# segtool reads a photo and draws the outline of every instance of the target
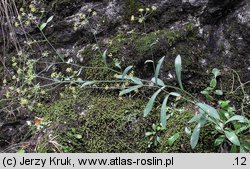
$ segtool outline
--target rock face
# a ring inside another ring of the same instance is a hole
[[[163,56],[166,56],[160,76],[166,83],[175,83],[173,79],[174,75],[174,59],[179,53],[182,57],[183,61],[183,81],[186,88],[195,92],[197,92],[207,86],[209,74],[212,68],[217,68],[222,70],[226,73],[233,69],[239,73],[243,83],[250,80],[250,0],[244,0],[138,0],[46,0],[28,0],[24,1],[18,0],[16,3],[18,9],[23,8],[23,27],[16,27],[15,31],[21,45],[28,44],[31,39],[37,39],[35,43],[31,42],[32,50],[28,48],[22,48],[28,52],[35,58],[39,58],[44,51],[48,51],[52,59],[57,60],[53,56],[56,54],[63,56],[65,61],[86,65],[90,64],[90,60],[94,58],[100,58],[100,52],[108,48],[109,58],[120,60],[123,68],[131,64],[135,66],[136,71],[142,78],[151,78],[153,75],[153,65],[143,63],[147,60],[152,59],[156,61]],[[44,37],[37,27],[46,21],[51,15],[55,15],[53,21],[49,23],[43,31]],[[0,50],[4,44],[3,36],[4,32],[0,31]],[[228,78],[225,86],[230,86],[233,82]],[[3,136],[5,140],[9,141],[11,136],[7,134]],[[11,45],[7,53],[12,54],[14,49]],[[53,45],[53,49],[48,43],[43,43],[45,38]],[[11,128],[5,125],[6,130],[16,130],[15,128]],[[32,10],[27,4],[32,4],[36,10]],[[32,23],[28,24],[28,18],[32,18]],[[138,9],[143,9],[143,12],[139,12]],[[0,129],[5,126],[0,124]]]
[[[250,69],[249,42],[250,37],[249,33],[250,19],[250,4],[248,0],[223,0],[219,1],[215,0],[159,0],[155,1],[145,0],[125,0],[127,1],[111,0],[82,1],[78,0],[68,1],[67,0],[61,1],[54,0],[54,1],[41,1],[30,2],[39,9],[44,7],[46,15],[40,23],[51,15],[55,15],[53,23],[44,31],[47,37],[56,49],[71,51],[71,58],[88,45],[97,43],[104,48],[109,48],[105,43],[120,33],[124,34],[127,38],[130,38],[128,34],[131,30],[144,34],[149,34],[157,31],[166,29],[183,32],[188,28],[193,30],[184,37],[175,40],[170,44],[162,43],[156,44],[160,46],[153,54],[155,60],[165,55],[172,60],[175,54],[181,54],[184,58],[190,58],[186,68],[194,64],[200,69],[206,70],[213,67],[224,68],[228,67],[240,71],[242,77],[247,82],[250,78],[249,73]],[[142,68],[141,63],[150,58],[151,54],[147,54],[143,53],[144,57],[136,57],[141,53],[134,53],[136,46],[129,44],[124,44],[123,48],[127,50],[120,59],[126,60],[128,59],[133,60],[133,64],[137,65],[138,67]],[[141,8],[151,7],[152,5],[158,9],[145,18],[145,31],[142,24],[130,21],[130,17],[139,15],[138,9]],[[31,36],[40,37],[40,33],[34,28],[33,31],[28,31]],[[170,67],[166,65],[164,73],[169,74]],[[85,21],[83,17],[89,18]],[[22,3],[18,4],[22,7]]]

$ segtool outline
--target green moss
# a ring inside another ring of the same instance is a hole
[[[118,33],[118,34],[114,36],[111,40],[110,44],[109,45],[109,52],[111,52],[113,54],[118,54],[120,50],[121,52],[122,48],[129,44],[130,38],[124,35],[126,34],[122,33]]]
[[[115,97],[98,96],[90,99],[88,106],[89,108],[84,119],[82,127],[79,128],[79,132],[83,135],[84,144],[82,147],[81,151],[86,152],[147,152],[147,143],[144,138],[144,134],[147,130],[148,126],[151,126],[151,121],[142,117],[142,111],[145,105],[144,101],[137,99],[129,99],[119,100]]]
[[[160,37],[159,36],[159,32],[152,32],[152,33],[136,38],[134,44],[135,42],[136,51],[137,51],[139,55],[148,54],[146,53],[151,53],[151,51],[154,47],[155,44],[156,46],[158,42]]]
[[[69,120],[71,120],[76,118],[76,114],[74,111],[72,106],[75,102],[75,100],[71,98],[72,99],[60,99],[52,104],[48,105],[43,104],[35,107],[35,110],[40,116],[45,118],[45,120],[47,120],[55,122],[59,122],[63,123],[72,122]]]
[[[157,147],[148,148],[148,141],[145,137],[145,133],[152,130],[151,127],[153,123],[157,123],[159,120],[159,112],[151,112],[147,118],[143,118],[143,113],[147,100],[141,99],[135,99],[126,97],[121,100],[115,95],[106,94],[104,95],[96,95],[88,91],[81,89],[77,90],[72,94],[70,90],[63,92],[64,96],[58,99],[58,101],[50,105],[44,105],[35,109],[45,120],[50,122],[49,133],[54,137],[62,152],[115,152],[119,153],[123,152],[213,152],[215,149],[211,142],[213,142],[213,137],[209,134],[211,130],[209,125],[203,128],[201,134],[201,138],[197,147],[194,151],[190,148],[190,137],[184,133],[184,128],[193,115],[192,113],[174,114],[168,121],[167,131],[162,133],[163,143]],[[53,152],[54,146],[47,140],[50,140],[49,136],[44,136],[42,141],[39,144],[39,152]],[[167,144],[167,139],[178,131],[181,135],[181,139],[175,142],[173,146],[169,147]]]
[[[84,66],[90,67],[86,69],[82,72],[84,75],[84,79],[89,80],[110,80],[114,78],[114,72],[113,72],[107,68],[105,68],[106,66],[103,61],[100,52],[96,50],[93,50],[93,48],[97,47],[94,43],[94,45],[89,45],[84,48],[81,53],[81,57],[83,58]],[[109,62],[109,67],[112,67],[112,60],[110,64]]]
[[[179,40],[182,36],[182,32],[178,31],[166,30],[162,30],[160,31],[156,31],[140,37],[135,40],[135,43],[136,49],[139,55],[144,55],[148,53],[151,53],[151,49],[153,52],[156,51],[163,45],[171,46]]]
[[[163,138],[163,141],[161,145],[158,149],[157,151],[160,152],[169,153],[173,153],[177,152],[179,153],[184,152],[182,153],[191,152],[216,152],[216,148],[213,144],[214,140],[214,136],[211,133],[212,129],[210,125],[205,125],[201,130],[200,138],[198,144],[194,150],[193,151],[190,145],[190,136],[187,135],[184,131],[188,121],[192,118],[194,114],[192,113],[186,112],[184,113],[177,113],[168,120],[167,126],[167,130],[164,134],[162,138]],[[172,146],[168,146],[167,140],[173,135],[179,132],[181,136]],[[191,128],[194,128],[194,125],[192,125]]]

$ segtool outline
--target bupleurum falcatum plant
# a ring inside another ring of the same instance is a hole
[[[194,105],[198,111],[191,120],[187,122],[187,124],[196,123],[196,125],[192,130],[190,127],[186,127],[185,132],[191,135],[190,142],[192,148],[194,149],[198,143],[200,132],[204,126],[208,123],[214,127],[213,134],[218,137],[214,142],[215,146],[222,146],[226,145],[231,147],[231,152],[246,152],[250,150],[249,142],[247,140],[249,134],[250,122],[248,118],[243,115],[238,115],[236,109],[230,105],[230,101],[226,100],[219,100],[217,105],[220,107],[212,106],[200,101],[191,94],[184,89],[181,79],[182,64],[180,55],[178,55],[175,60],[175,67],[177,80],[179,84],[179,87],[167,85],[159,78],[159,73],[163,62],[165,57],[162,57],[158,62],[155,71],[154,77],[150,81],[138,78],[139,77],[129,76],[128,73],[132,68],[132,66],[128,66],[121,75],[115,76],[119,79],[123,80],[125,79],[131,82],[130,86],[123,85],[124,89],[120,91],[119,97],[137,91],[141,88],[154,88],[156,91],[151,97],[145,108],[144,113],[144,117],[147,117],[150,112],[151,112],[156,101],[157,96],[161,93],[166,94],[162,102],[160,112],[160,122],[163,128],[166,128],[167,124],[167,119],[171,117],[171,113],[172,107],[167,105],[168,103],[169,97],[175,97],[179,99],[182,99]],[[211,93],[213,93],[216,95],[222,95],[222,90],[215,90],[217,83],[217,77],[221,74],[219,70],[215,68],[212,72],[214,76],[210,82],[210,86],[203,91],[202,92],[210,102],[212,98]],[[178,132],[177,134],[172,136],[174,141],[173,142],[179,138]],[[175,92],[168,92],[168,89],[175,90]],[[146,135],[150,135],[147,132]]]
[[[75,93],[76,87],[96,89],[111,89],[120,90],[119,97],[131,94],[143,88],[149,88],[155,90],[147,104],[144,111],[144,117],[147,117],[152,110],[155,104],[157,99],[161,101],[160,107],[160,121],[155,123],[152,127],[152,131],[146,133],[149,147],[158,145],[163,141],[160,136],[161,133],[169,129],[166,128],[168,119],[172,117],[173,113],[177,113],[183,111],[174,105],[168,104],[170,99],[181,100],[192,104],[196,107],[197,112],[191,120],[187,122],[185,131],[190,137],[191,148],[195,148],[198,143],[200,132],[206,123],[212,125],[214,129],[213,134],[217,137],[214,144],[221,147],[226,146],[231,147],[231,152],[245,152],[250,150],[248,139],[250,124],[249,119],[242,115],[239,115],[238,111],[232,106],[228,100],[218,100],[215,106],[202,102],[184,89],[181,76],[182,66],[181,56],[177,56],[175,60],[175,64],[176,75],[179,87],[175,86],[167,85],[159,78],[160,74],[160,70],[164,61],[165,56],[159,60],[154,69],[154,77],[150,80],[143,79],[136,77],[133,71],[133,66],[129,66],[122,70],[119,60],[115,59],[111,63],[106,60],[109,55],[108,50],[101,51],[96,36],[98,26],[94,29],[89,20],[97,15],[97,12],[91,9],[84,13],[78,15],[78,18],[74,24],[72,29],[77,30],[84,26],[88,26],[96,40],[96,47],[102,57],[103,67],[82,66],[74,63],[70,60],[66,62],[63,56],[59,54],[42,31],[46,31],[46,27],[53,22],[53,15],[42,21],[44,9],[37,9],[33,2],[26,8],[21,8],[17,17],[17,21],[12,23],[18,28],[23,25],[29,27],[33,24],[39,29],[44,39],[42,41],[46,42],[50,45],[60,62],[44,62],[41,60],[51,55],[51,52],[43,51],[40,57],[34,59],[24,51],[19,51],[17,55],[12,57],[11,62],[11,69],[13,73],[11,77],[3,79],[3,85],[5,88],[4,98],[1,98],[0,102],[7,106],[0,107],[1,109],[12,114],[22,108],[26,108],[33,112],[35,106],[41,106],[40,100],[48,96],[48,90],[54,89],[58,86],[65,84],[69,85],[70,90]],[[218,69],[212,69],[213,77],[208,87],[201,92],[207,98],[208,103],[212,100],[215,102],[214,96],[221,96],[223,92],[217,89],[217,79],[221,74]],[[89,69],[108,70],[114,74],[115,79],[106,80],[94,79],[89,79],[85,80],[79,77],[84,71]],[[152,8],[139,9],[139,16],[131,16],[131,21],[137,20],[145,26],[145,20],[157,8],[151,7]],[[169,145],[173,145],[176,140],[181,137],[179,133],[176,133],[167,140]],[[37,118],[37,128],[41,130],[41,125],[47,125],[41,118]],[[37,72],[36,66],[42,63],[46,65],[40,72]],[[26,40],[28,46],[39,42],[36,40]],[[56,69],[57,65],[67,65],[64,71]],[[195,123],[195,126],[192,130],[188,125]],[[50,76],[46,76],[42,73],[50,72]],[[153,59],[144,63],[152,62],[155,66]],[[41,81],[47,81],[43,85]],[[243,96],[247,99],[247,94]]]

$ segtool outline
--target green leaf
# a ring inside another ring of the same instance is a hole
[[[155,73],[155,78],[156,82],[154,83],[158,84],[158,78],[161,67],[164,60],[165,56],[161,58],[158,62]]]
[[[238,134],[249,129],[250,129],[250,123],[249,123],[245,125],[244,125],[238,129],[236,130],[236,134]]]
[[[233,121],[237,121],[241,123],[246,123],[250,121],[245,117],[240,115],[236,115],[230,118],[230,119],[226,121],[226,124]]]
[[[152,60],[146,60],[144,64],[149,63],[154,63],[154,61]]]
[[[175,60],[175,66],[176,74],[179,85],[182,90],[183,90],[183,88],[181,78],[182,64],[181,60],[181,56],[179,55],[178,55]]]
[[[102,59],[104,64],[107,65],[107,50],[105,50],[102,55]]]
[[[134,86],[133,86],[124,90],[120,91],[119,96],[121,96],[129,93],[142,87],[144,85],[136,85]]]
[[[142,81],[140,81],[142,80],[136,77],[131,77],[131,81],[132,80],[134,84],[143,85]]]
[[[39,28],[40,32],[41,31],[47,26],[47,23],[42,23]]]
[[[238,138],[236,134],[232,131],[225,131],[225,134],[228,140],[229,140],[235,145],[240,146],[240,143]]]
[[[245,147],[240,146],[240,153],[246,153],[245,149],[243,148]]]
[[[200,133],[201,124],[199,122],[194,129],[192,134],[191,137],[190,143],[193,150],[195,148],[198,142]]]
[[[199,122],[201,117],[202,117],[202,116],[201,112],[200,114],[195,115],[192,119],[188,121],[188,123]]]
[[[225,135],[221,135],[215,140],[214,145],[217,146],[221,145],[224,141],[225,139]]]
[[[163,81],[161,79],[157,78],[157,85],[164,87],[165,85]],[[156,84],[156,81],[154,76],[151,80],[152,82]]]
[[[202,92],[201,90],[201,94],[205,95],[209,95],[209,92],[207,90],[203,90]]]
[[[223,93],[221,90],[215,90],[214,93],[215,94],[220,96],[224,94]]]
[[[212,79],[210,82],[210,86],[211,88],[215,88],[217,85],[217,80],[216,79]]]
[[[249,151],[250,151],[250,142],[244,141],[241,143],[242,148],[243,146],[244,148],[245,149]]]
[[[227,108],[229,105],[230,101],[227,100],[227,101],[220,100],[219,103],[219,105],[223,108]]]
[[[230,152],[231,153],[238,153],[238,150],[236,145],[232,145]]]
[[[165,87],[161,87],[163,88],[158,89],[152,96],[147,104],[145,109],[144,110],[144,116],[145,118],[152,109],[153,107],[153,105],[157,96]]]
[[[155,132],[146,132],[145,135],[147,137],[155,134]]]
[[[180,135],[181,134],[177,133],[175,134],[168,139],[168,142],[169,146],[172,146],[177,139],[180,138]]]
[[[152,127],[154,131],[157,131],[157,125],[155,124],[153,124]]]
[[[81,88],[87,86],[91,85],[96,83],[96,81],[85,81],[81,86]]]
[[[157,136],[157,139],[156,139],[158,143],[161,143],[161,137]]]
[[[214,118],[218,120],[220,120],[220,117],[216,109],[206,104],[201,103],[197,103],[197,106],[207,113],[209,116]]]
[[[172,92],[167,95],[166,96],[162,104],[161,109],[161,113],[160,120],[163,127],[164,128],[166,128],[167,122],[167,113],[166,115],[167,111],[167,102],[170,95],[177,97],[178,97],[181,95],[175,92]]]
[[[134,66],[128,66],[124,71],[122,75],[122,79],[124,79],[124,78],[133,67]]]
[[[120,62],[115,62],[115,66],[120,69],[121,69]]]
[[[82,139],[82,135],[79,134],[75,134],[74,137],[78,139]]]
[[[167,113],[166,115],[167,111],[167,102],[169,97],[169,93],[168,96],[167,94],[162,104],[161,109],[161,113],[160,120],[163,127],[166,128],[167,122]]]
[[[212,70],[212,74],[213,73],[215,78],[216,78],[221,75],[220,70],[219,70],[216,68],[215,68]]]
[[[50,16],[47,20],[47,23],[51,22],[53,20],[54,16]]]
[[[178,97],[182,96],[180,94],[175,92],[171,92],[170,94],[169,92],[169,95],[177,97]]]

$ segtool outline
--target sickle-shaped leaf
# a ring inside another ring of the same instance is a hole
[[[165,56],[161,58],[158,62],[155,73],[155,78],[156,82],[154,83],[158,84],[158,78],[161,67],[164,60]]]
[[[142,80],[136,77],[131,77],[131,81],[132,80],[134,84],[143,85],[142,81],[140,81]]]
[[[225,135],[222,135],[220,136],[215,140],[214,145],[217,146],[221,145],[224,141],[225,139]]]
[[[247,123],[249,121],[246,117],[238,115],[236,115],[230,118],[230,119],[226,121],[226,124],[233,121],[237,121],[241,123]]]
[[[240,143],[238,138],[236,134],[232,131],[225,131],[225,134],[228,140],[229,140],[234,144],[238,146],[240,146]]]
[[[162,104],[161,111],[161,113],[160,120],[163,127],[164,128],[166,128],[167,122],[167,113],[166,115],[167,111],[167,102],[170,95],[177,97],[178,97],[181,95],[175,92],[170,92],[172,93],[167,94]]]
[[[211,117],[216,118],[214,119],[220,120],[220,117],[216,109],[206,104],[201,103],[197,103],[197,106],[205,112]]]
[[[102,55],[102,59],[105,65],[107,65],[107,50],[105,50]]]
[[[42,23],[39,28],[41,32],[45,27],[46,27],[47,23]]]
[[[50,16],[47,20],[47,23],[51,22],[53,20],[54,16]]]
[[[122,79],[124,79],[124,78],[133,67],[134,66],[128,66],[124,71],[122,75]]]
[[[200,133],[201,124],[199,122],[194,129],[192,134],[191,137],[190,143],[193,150],[195,148],[198,142]]]
[[[158,77],[157,81],[157,85],[164,87],[165,86],[164,82],[160,79]],[[154,76],[151,80],[152,82],[156,84],[156,81]]]
[[[161,87],[163,88],[158,89],[152,96],[147,104],[145,109],[144,110],[144,116],[145,118],[152,109],[153,107],[153,105],[157,96],[165,87]]]
[[[163,127],[166,128],[167,120],[167,114],[166,116],[167,110],[167,102],[169,97],[169,93],[165,98],[162,104],[161,111],[161,113],[160,120]]]
[[[152,60],[146,60],[144,64],[149,63],[154,63],[154,61]]]
[[[119,94],[119,96],[121,96],[125,94],[127,94],[142,87],[144,85],[136,85],[134,86],[133,86],[124,90],[122,90]]]
[[[182,83],[181,78],[182,64],[181,57],[182,56],[178,55],[175,60],[175,66],[176,74],[179,85],[182,90],[183,90],[183,86]]]
[[[85,81],[81,86],[81,88],[87,86],[91,85],[96,83],[96,81]]]

